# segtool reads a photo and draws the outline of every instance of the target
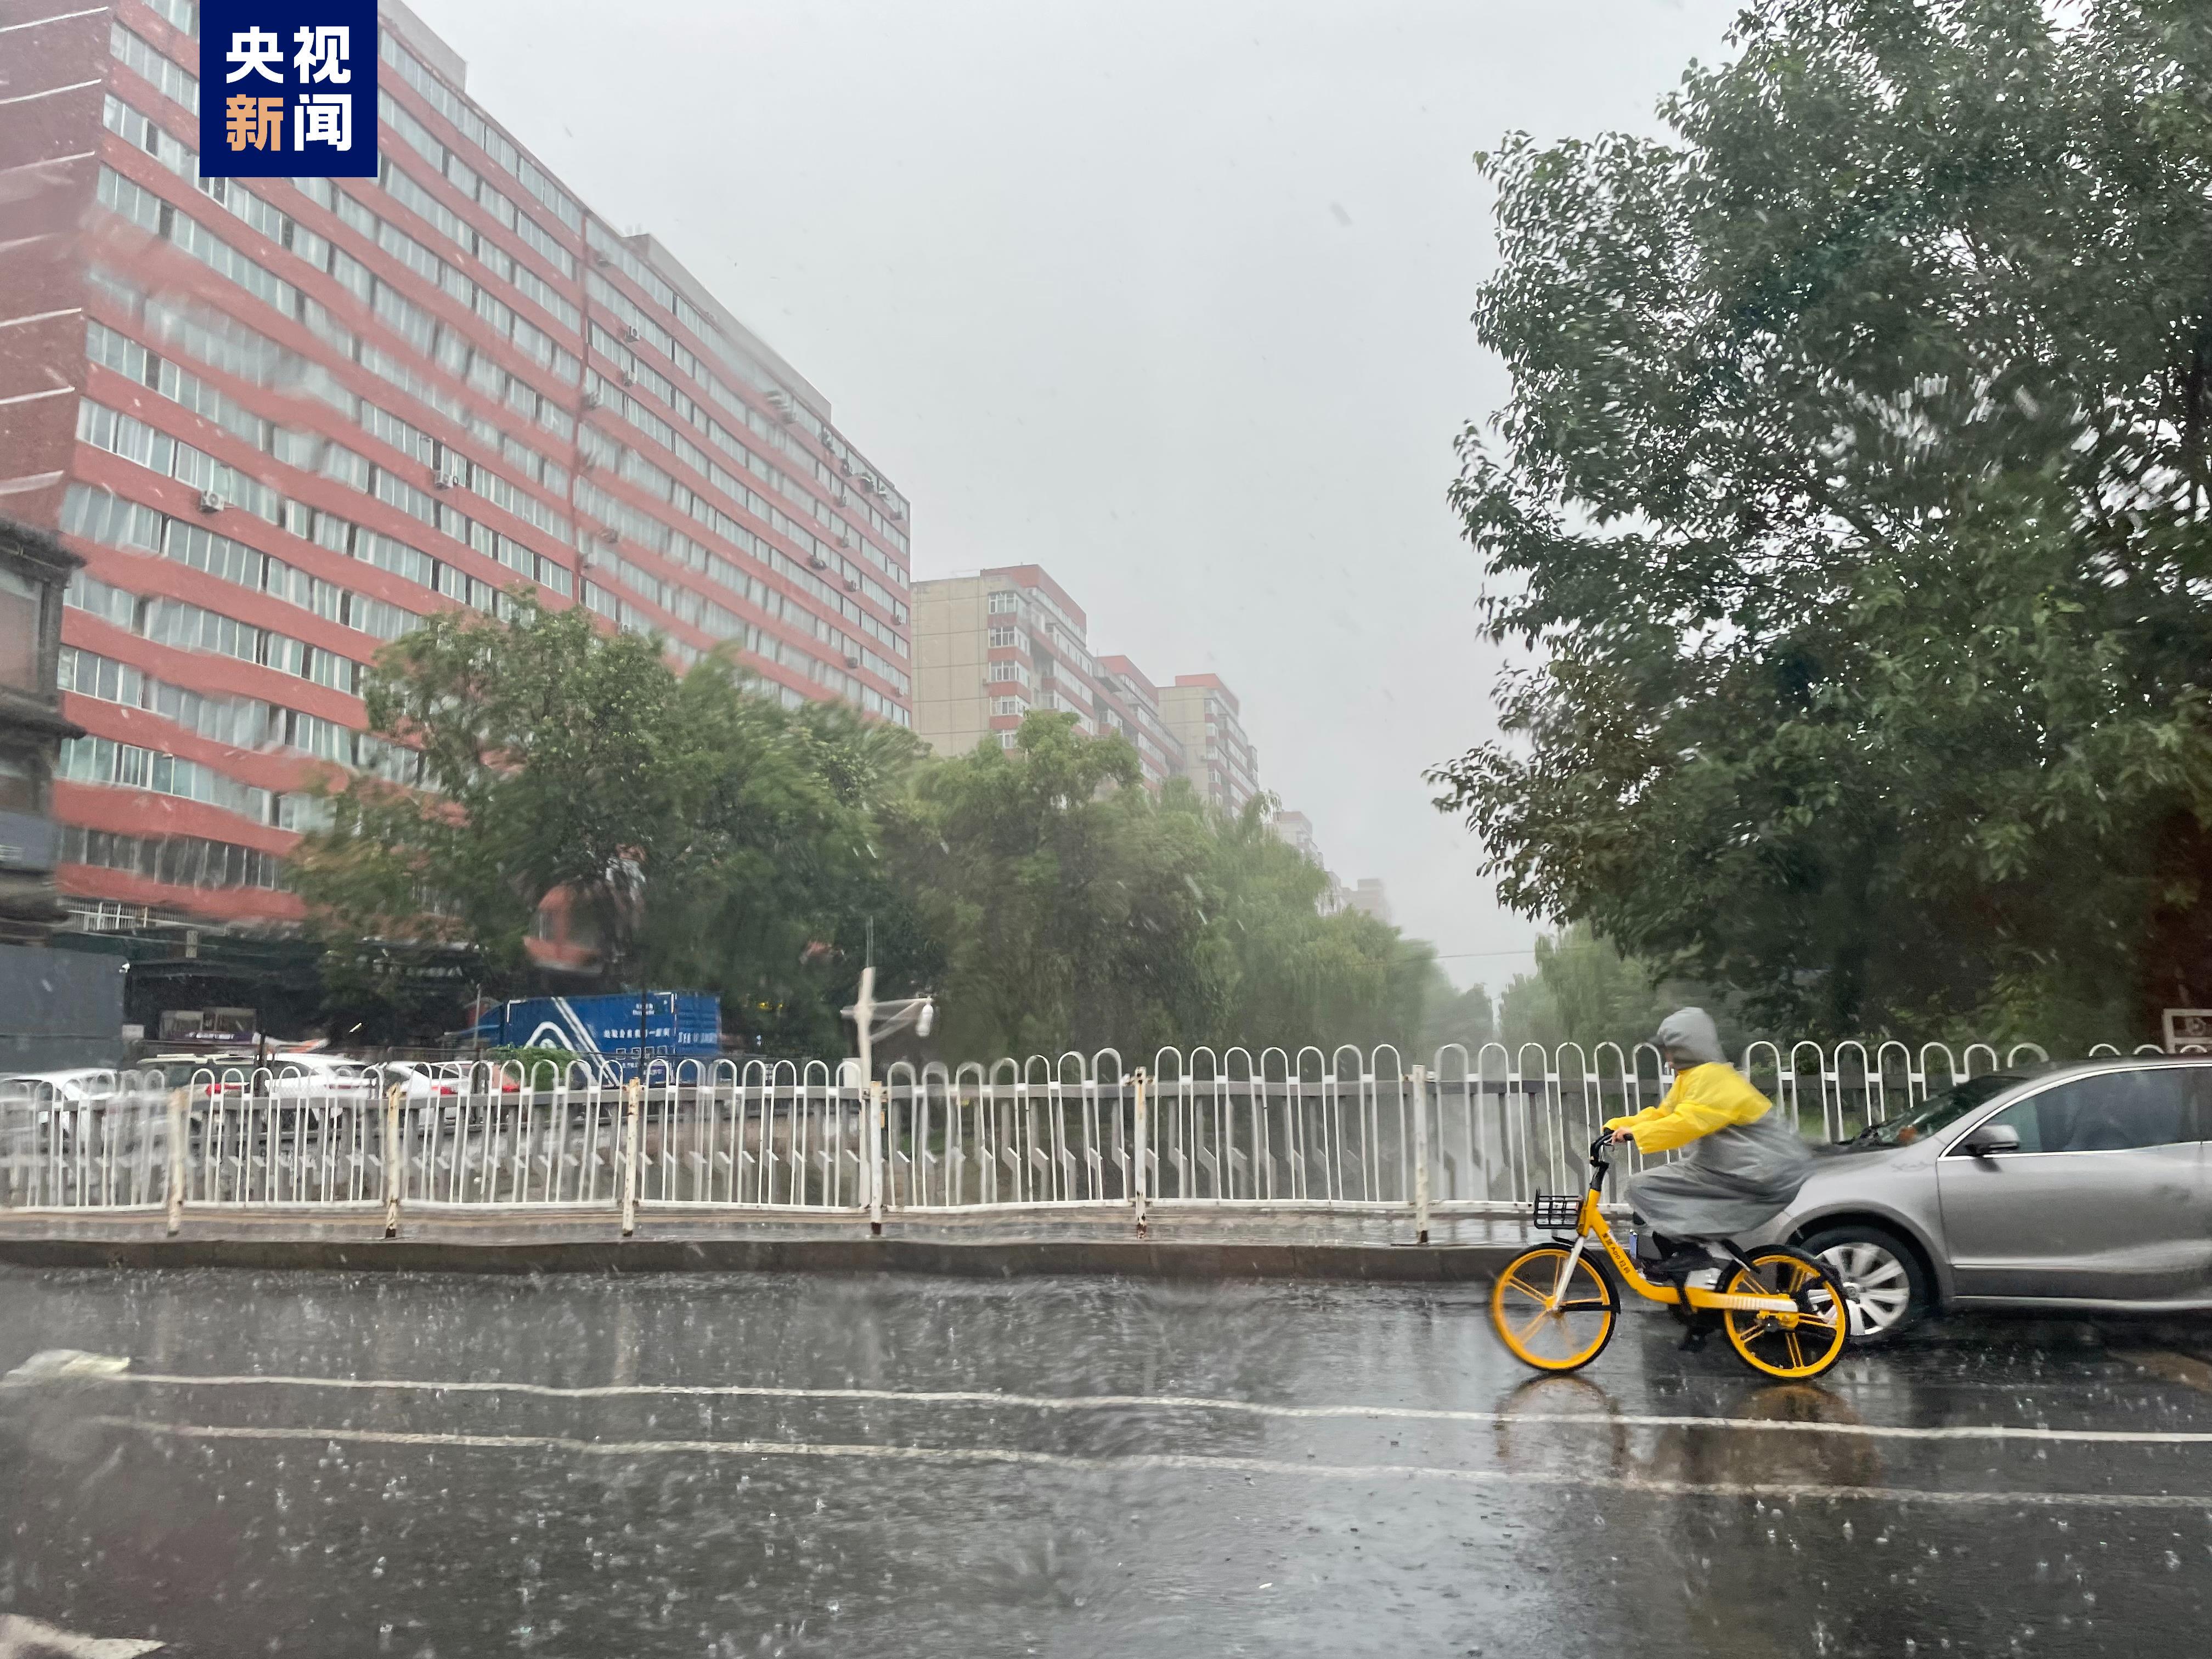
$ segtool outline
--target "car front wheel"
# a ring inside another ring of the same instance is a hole
[[[1893,1233],[1870,1224],[1847,1223],[1815,1231],[1802,1240],[1800,1248],[1822,1260],[1842,1279],[1851,1312],[1853,1338],[1871,1346],[1894,1338],[1927,1316],[1932,1302],[1927,1273],[1916,1253]]]

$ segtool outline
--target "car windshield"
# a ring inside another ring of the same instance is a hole
[[[1847,1144],[1863,1148],[1910,1145],[1923,1135],[1943,1127],[2025,1079],[2017,1073],[1998,1073],[1968,1079],[1942,1093],[1934,1095],[1912,1111],[1868,1127]]]

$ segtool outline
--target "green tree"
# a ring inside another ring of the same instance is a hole
[[[1073,717],[1034,710],[1019,727],[1016,754],[989,743],[927,769],[917,782],[915,812],[888,830],[896,875],[944,951],[944,1048],[965,1058],[1119,1047],[1132,1059],[1183,1035],[1177,1012],[1204,1000],[1194,953],[1203,925],[1207,825],[1197,811],[1160,807],[1141,787],[1137,754],[1121,738],[1088,740],[1075,732]]]
[[[1617,1043],[1625,1052],[1652,1039],[1663,1016],[1685,1004],[1701,1004],[1727,1027],[1729,1012],[1712,995],[1686,986],[1658,984],[1649,965],[1624,957],[1610,942],[1595,937],[1586,924],[1577,923],[1553,935],[1540,937],[1534,946],[1534,973],[1516,975],[1500,999],[1499,1021],[1503,1040],[1512,1045],[1534,1042],[1548,1048],[1575,1042],[1589,1049],[1602,1042]]]
[[[1268,829],[1273,802],[1261,798],[1234,817],[1209,811],[1185,782],[1171,781],[1157,799],[1142,787],[1136,754],[1119,738],[1085,739],[1067,715],[1035,710],[1022,723],[1012,753],[991,742],[922,771],[911,815],[893,821],[886,835],[892,871],[927,933],[942,942],[943,1048],[962,1058],[1118,1048],[1133,1066],[1162,1047],[1397,1043],[1410,1053],[1418,1036],[1432,957],[1365,915],[1318,914],[1328,878]]]
[[[1504,898],[1526,912],[1584,921],[1659,972],[1736,988],[1753,1017],[1838,1029],[1990,1013],[2057,1037],[2116,1035],[2176,994],[2212,993],[2212,727],[2203,691],[2212,650],[2205,445],[2212,313],[2212,15],[2180,0],[2094,0],[2072,16],[2029,0],[1759,0],[1736,24],[1734,62],[1692,70],[1664,109],[1675,141],[1507,142],[1483,164],[1498,189],[1501,270],[1480,291],[1475,325],[1511,370],[1514,395],[1488,428],[1467,433],[1455,501],[1492,580],[1485,623],[1544,659],[1501,684],[1502,732],[1433,775],[1485,842]]]
[[[1127,743],[1080,737],[1066,714],[1032,714],[1012,754],[988,743],[971,755],[927,762],[912,734],[831,703],[787,710],[711,660],[678,678],[653,640],[602,632],[583,611],[550,612],[524,600],[499,622],[460,611],[439,614],[382,653],[367,687],[370,719],[391,763],[331,792],[332,826],[303,840],[293,877],[325,939],[330,998],[400,1018],[411,946],[465,947],[487,988],[515,988],[531,975],[527,933],[542,902],[559,892],[596,940],[604,981],[696,987],[721,995],[726,1035],[778,1054],[841,1054],[848,1039],[839,1018],[872,950],[880,995],[937,992],[944,1012],[939,1051],[961,1059],[1119,1047],[1135,1062],[1164,1044],[1410,1043],[1418,1036],[1433,959],[1371,918],[1317,914],[1327,878],[1270,832],[1265,799],[1234,818],[1209,812],[1182,782],[1153,797]]]
[[[1462,992],[1456,989],[1439,965],[1431,971],[1418,1049],[1425,1062],[1440,1048],[1450,1044],[1464,1045],[1471,1059],[1483,1044],[1498,1039],[1498,1027],[1492,997],[1484,985],[1477,984]]]
[[[541,902],[558,890],[587,921],[609,983],[647,979],[720,992],[738,1031],[766,1030],[782,1041],[836,1050],[834,999],[844,981],[840,933],[854,933],[878,864],[872,840],[876,808],[903,787],[919,757],[916,741],[895,728],[871,727],[842,708],[787,711],[710,659],[679,678],[652,638],[602,632],[581,607],[555,612],[520,599],[499,623],[462,610],[439,613],[381,653],[365,689],[370,728],[403,760],[404,782],[361,772],[331,796],[332,827],[305,839],[293,858],[293,877],[325,938],[463,944],[474,948],[491,983],[513,982],[527,970],[527,933]],[[361,953],[340,947],[333,962],[358,961]]]
[[[833,1056],[846,1050],[836,1011],[851,1003],[872,941],[882,987],[925,988],[943,954],[921,928],[910,899],[892,884],[880,854],[881,824],[910,808],[907,798],[921,762],[923,746],[904,727],[866,720],[848,704],[811,702],[793,712],[736,682],[716,665],[702,665],[684,678],[686,694],[698,687],[701,774],[678,806],[679,833],[644,874],[641,914],[643,962],[656,981],[715,990],[724,996],[726,1032],[740,1040],[757,1035],[767,1051]]]
[[[1261,794],[1235,815],[1214,819],[1211,856],[1204,880],[1208,896],[1206,951],[1212,993],[1209,1024],[1193,1024],[1193,1036],[1211,1030],[1217,1042],[1237,1042],[1249,1048],[1393,1044],[1411,1061],[1426,1057],[1418,1050],[1424,1011],[1432,994],[1433,957],[1427,946],[1401,939],[1395,928],[1356,911],[1323,916],[1317,907],[1328,890],[1328,875],[1274,834],[1270,823],[1279,802]]]

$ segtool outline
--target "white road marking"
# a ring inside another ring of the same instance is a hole
[[[1410,1479],[1478,1486],[1532,1486],[1607,1489],[1659,1495],[1788,1499],[1818,1498],[1926,1503],[1952,1505],[2212,1510],[2212,1495],[1937,1490],[1787,1482],[1707,1483],[1614,1475],[1451,1468],[1403,1464],[1348,1465],[1183,1454],[1143,1454],[1089,1458],[1006,1448],[951,1448],[750,1440],[590,1441],[565,1437],[176,1424],[101,1415],[86,1420],[152,1435],[207,1440],[258,1440],[480,1449],[539,1449],[610,1457],[680,1455],[722,1457],[784,1456],[816,1459],[1038,1467],[1071,1472],[1113,1474],[1171,1470],[1345,1480]]]
[[[39,1350],[21,1364],[0,1376],[0,1382],[21,1382],[52,1378],[67,1378],[119,1374],[127,1370],[130,1362],[127,1357],[101,1354],[72,1349]]]
[[[641,1397],[810,1400],[1021,1407],[1061,1411],[1115,1409],[1200,1409],[1288,1419],[1387,1419],[1492,1425],[1562,1424],[1654,1428],[1687,1428],[1935,1441],[2010,1441],[2166,1445],[2212,1444],[2212,1431],[2062,1429],[2023,1425],[1947,1425],[1929,1427],[1688,1415],[1618,1414],[1598,1413],[1528,1413],[1359,1405],[1299,1407],[1225,1398],[1121,1395],[1050,1396],[982,1391],[915,1391],[860,1389],[818,1389],[747,1384],[561,1386],[514,1382],[336,1378],[282,1375],[226,1376],[131,1372],[68,1380],[185,1387],[276,1387],[315,1389],[509,1394],[576,1400]]]
[[[32,1659],[32,1656],[61,1656],[61,1659],[131,1659],[159,1650],[165,1644],[153,1639],[97,1638],[67,1631],[35,1619],[11,1613],[0,1615],[0,1659]]]

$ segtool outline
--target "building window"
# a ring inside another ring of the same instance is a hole
[[[43,613],[46,586],[12,571],[0,569],[0,684],[35,692],[41,690],[39,669],[44,636]]]
[[[13,753],[0,753],[0,811],[33,813],[40,810],[38,772],[27,757]]]
[[[1018,629],[1011,625],[999,625],[988,629],[988,642],[990,647],[1025,647],[1029,641]]]
[[[987,608],[989,614],[1006,614],[1018,611],[1020,603],[1018,596],[1011,590],[994,591],[989,596]]]

